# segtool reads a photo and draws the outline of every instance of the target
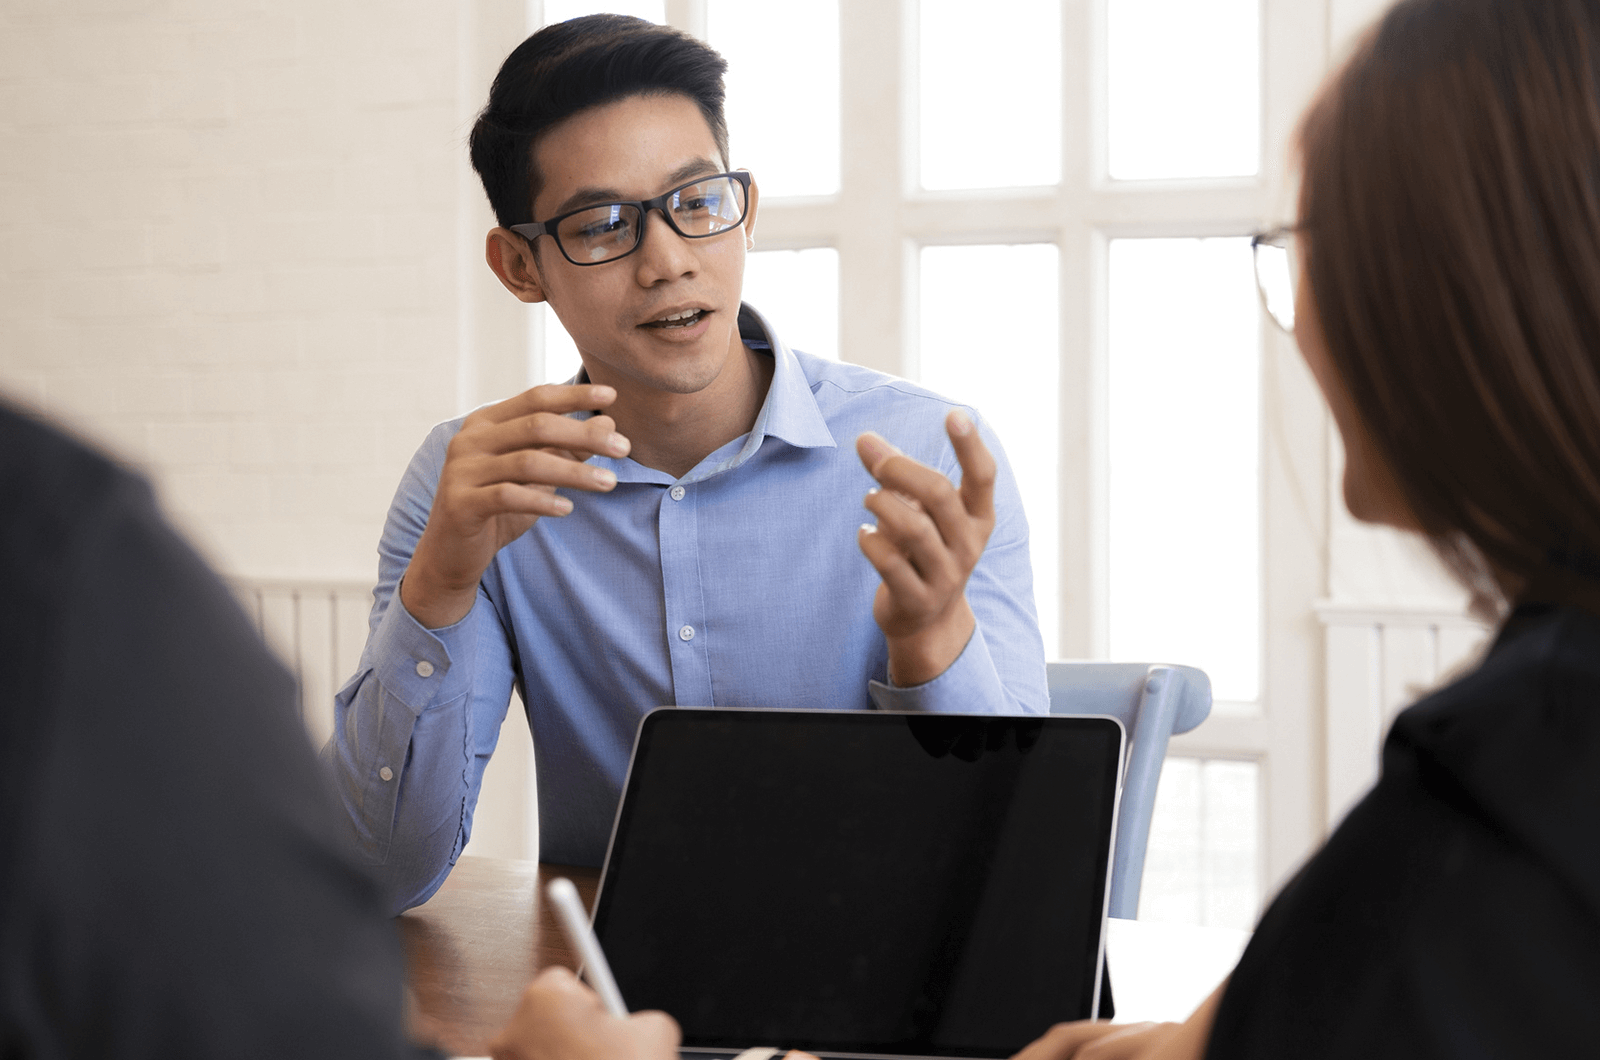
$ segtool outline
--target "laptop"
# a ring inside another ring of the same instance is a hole
[[[1123,756],[1124,730],[1115,718],[665,708],[647,714],[639,731],[597,896],[593,924],[629,1008],[669,1011],[683,1028],[683,1056],[711,1060],[761,1046],[803,1050],[821,1057],[1007,1058],[1056,1023],[1101,1014],[1108,880]]]

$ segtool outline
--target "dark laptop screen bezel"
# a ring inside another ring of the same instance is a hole
[[[740,880],[736,901],[748,896],[757,909],[783,864],[731,864],[713,837],[694,835],[716,810],[717,792],[725,782],[744,799],[752,789],[741,772],[756,772],[768,791],[810,778],[867,789],[883,780],[841,767],[832,749],[849,746],[862,767],[906,743],[908,726],[930,758],[946,758],[941,770],[982,759],[988,746],[1004,748],[987,759],[990,769],[1011,769],[994,763],[1002,753],[1021,763],[1017,748],[1048,739],[1047,754],[1073,753],[1092,762],[1100,774],[1075,781],[1093,792],[1081,797],[1097,804],[1069,811],[1102,818],[1092,824],[1093,847],[1086,860],[1093,878],[1080,908],[1062,913],[1072,926],[1055,925],[1063,944],[1078,949],[1080,996],[1062,999],[1059,1012],[1033,1032],[1042,1033],[1052,1022],[1088,1017],[1096,1013],[1104,948],[1104,925],[1125,735],[1117,719],[1098,716],[929,715],[870,711],[787,711],[662,707],[643,718],[618,811],[595,906],[595,929],[613,964],[629,1007],[651,1007],[651,982],[682,982],[667,969],[636,980],[630,996],[631,957],[640,946],[638,925],[681,920],[670,913],[695,908],[696,894],[664,895],[676,879],[706,879],[697,872],[734,873]],[[1028,1041],[997,1040],[953,1045],[921,1040],[842,1040],[792,1027],[780,1041],[752,1041],[744,1033],[720,1034],[699,1024],[680,997],[675,1014],[684,1028],[685,1048],[735,1050],[761,1044],[797,1048],[821,1055],[973,1057],[1007,1056]],[[641,863],[635,853],[652,841],[637,839],[639,829],[660,830],[664,799],[684,799],[673,808],[703,806],[702,813],[675,813],[673,843],[706,844],[699,852],[655,843],[675,853],[650,852],[653,862]],[[661,910],[615,909],[619,891],[632,903],[661,903]],[[735,748],[762,747],[767,757],[753,760]],[[710,944],[737,953],[738,937]],[[736,801],[736,816],[758,812]],[[636,925],[619,936],[617,922]],[[1037,842],[1048,845],[1054,837],[1042,834]],[[671,795],[657,785],[683,789]],[[638,809],[651,799],[656,809]]]

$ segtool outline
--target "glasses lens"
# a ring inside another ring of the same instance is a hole
[[[1285,331],[1292,332],[1294,327],[1295,300],[1291,249],[1284,239],[1272,242],[1259,242],[1254,245],[1256,278],[1263,302],[1274,319]]]
[[[595,264],[628,254],[638,244],[641,228],[638,207],[626,204],[604,204],[570,215],[559,222],[556,233],[563,253],[577,264]]]
[[[745,208],[745,192],[742,184],[728,176],[718,176],[683,187],[674,193],[670,205],[674,225],[685,235],[699,237],[717,234],[738,225],[743,219]]]

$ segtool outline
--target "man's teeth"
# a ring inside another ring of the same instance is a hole
[[[693,309],[664,317],[652,322],[658,326],[669,327],[677,327],[686,326],[697,321],[703,310]]]

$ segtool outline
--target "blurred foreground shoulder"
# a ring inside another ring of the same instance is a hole
[[[9,408],[0,409],[0,638],[14,657],[0,690],[0,1055],[398,1057],[416,1054],[401,1030],[401,953],[372,884],[330,827],[332,805],[296,710],[293,680],[266,650],[226,587],[162,518],[144,481],[82,443]]]

